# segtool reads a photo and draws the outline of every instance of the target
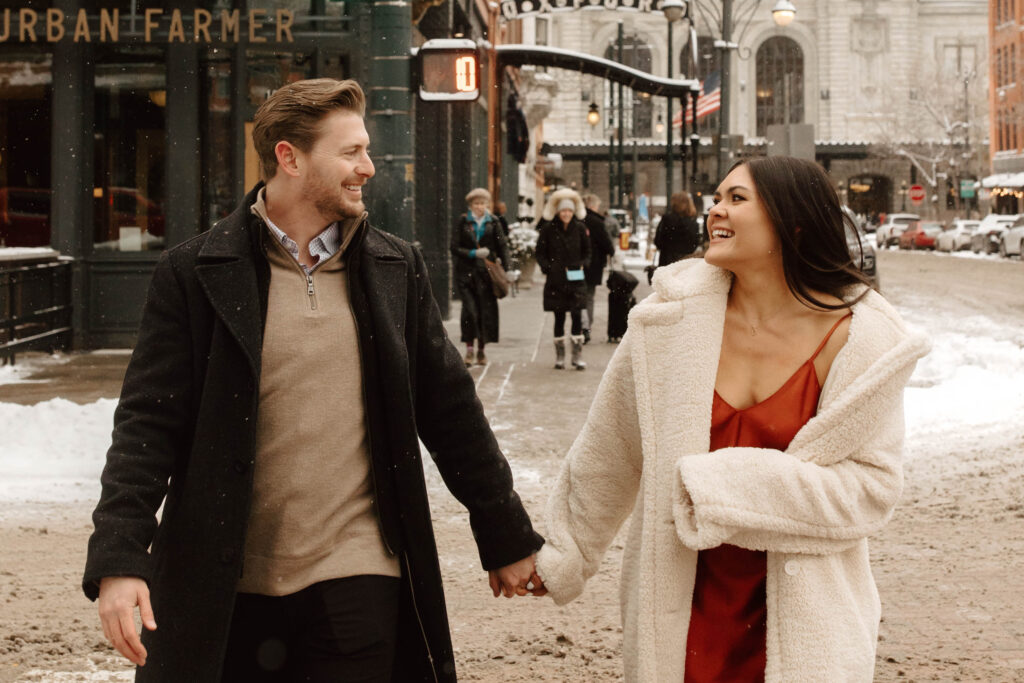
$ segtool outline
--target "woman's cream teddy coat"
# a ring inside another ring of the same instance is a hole
[[[608,366],[583,429],[570,450],[547,508],[547,541],[537,559],[538,572],[558,605],[579,597],[623,521],[633,513],[623,561],[621,591],[626,681],[681,683],[698,551],[726,543],[767,553],[767,683],[872,681],[880,605],[869,563],[867,537],[886,525],[902,490],[903,391],[917,360],[928,351],[928,341],[909,332],[892,307],[873,291],[854,307],[848,339],[832,366],[821,393],[817,415],[800,430],[786,451],[738,447],[709,452],[712,401],[731,274],[698,260],[686,260],[658,270],[654,280],[655,293],[631,311],[628,331]]]

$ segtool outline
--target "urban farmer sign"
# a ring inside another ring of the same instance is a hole
[[[277,42],[294,42],[291,29],[294,19],[292,11],[285,9],[267,10],[263,9],[235,10],[221,10],[218,14],[202,9],[183,12],[179,9],[167,11],[150,7],[136,16],[144,42],[163,41],[169,43],[179,42],[184,43],[239,42],[246,38],[249,43],[267,43],[271,36]],[[98,15],[89,15],[85,9],[78,10],[77,14],[67,14],[60,9],[52,8],[44,11],[22,8],[0,10],[0,42],[46,42],[53,43],[65,40],[76,42],[119,42],[123,27],[120,9],[100,9]]]

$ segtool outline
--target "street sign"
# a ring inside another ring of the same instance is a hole
[[[918,205],[922,203],[926,197],[926,192],[923,186],[915,184],[910,187],[909,190],[908,195],[913,204]]]
[[[960,182],[960,198],[975,198],[975,179],[962,179]]]
[[[480,62],[478,48],[474,41],[466,39],[433,39],[425,42],[418,50],[420,83],[419,88],[419,96],[421,100],[438,102],[453,101],[474,101],[480,96]]]

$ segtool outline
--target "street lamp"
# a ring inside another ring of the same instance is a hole
[[[794,20],[796,13],[796,7],[788,0],[778,0],[772,10],[772,15],[773,19],[778,26],[783,27],[787,26]]]
[[[681,0],[663,0],[661,7],[668,24],[667,76],[670,80],[673,75],[673,62],[674,58],[673,45],[673,24],[687,15],[688,5]],[[667,112],[668,124],[666,142],[666,205],[668,204],[673,188],[672,135],[673,131],[672,96],[667,96]]]
[[[598,106],[592,101],[588,107],[588,111],[586,117],[587,122],[593,127],[597,125],[600,121],[600,114]]]
[[[659,134],[663,132],[665,128],[665,126],[662,115],[659,111],[656,122],[655,127],[656,132]]]
[[[715,41],[715,47],[721,51],[721,67],[719,123],[718,176],[719,181],[729,166],[731,151],[728,134],[731,105],[730,96],[731,78],[730,67],[731,51],[739,49],[738,42],[734,42],[732,35],[733,25],[733,18],[732,14],[733,0],[722,0],[721,21],[721,39]],[[778,0],[772,10],[773,19],[778,26],[786,26],[795,18],[796,8],[789,0]],[[741,9],[740,18],[748,26],[753,14],[749,13],[745,15]],[[741,40],[746,27],[741,32]]]

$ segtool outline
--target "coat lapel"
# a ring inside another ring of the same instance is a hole
[[[257,228],[257,221],[249,215],[250,197],[247,197],[233,214],[214,226],[199,254],[196,275],[215,312],[243,351],[255,378],[259,376],[263,329],[259,291],[253,252],[253,240],[250,231]]]

